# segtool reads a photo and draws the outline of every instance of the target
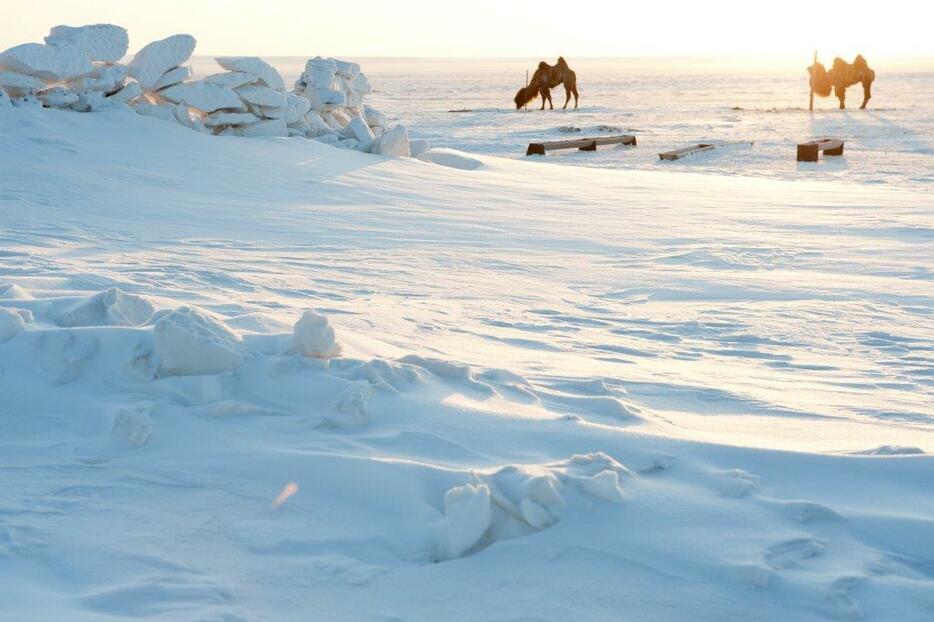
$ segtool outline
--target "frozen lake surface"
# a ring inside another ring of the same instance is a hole
[[[848,110],[839,111],[836,98],[816,99],[814,115],[808,113],[807,57],[797,66],[732,61],[624,59],[568,59],[577,73],[581,98],[579,110],[540,112],[538,99],[524,111],[516,112],[511,99],[538,62],[532,59],[465,60],[360,59],[376,90],[368,101],[411,129],[413,136],[429,139],[433,145],[504,157],[523,158],[528,142],[620,133],[637,134],[639,147],[602,148],[598,153],[580,153],[572,150],[549,154],[547,161],[573,165],[651,170],[687,170],[709,173],[750,175],[796,179],[830,179],[882,184],[922,184],[934,182],[934,101],[934,64],[931,60],[871,62],[877,74],[868,110],[858,110],[863,90],[857,86],[848,90]],[[822,135],[846,140],[845,156],[807,165],[795,162],[795,143]],[[675,162],[660,162],[656,153],[706,141],[753,141],[755,145],[730,147]],[[273,59],[290,84],[303,69],[303,59]],[[563,105],[565,96],[562,86],[552,91],[556,109]]]

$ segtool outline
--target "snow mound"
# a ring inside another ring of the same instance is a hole
[[[629,469],[604,453],[598,452],[592,454],[576,455],[567,460],[543,465],[509,465],[491,472],[473,472],[469,483],[449,489],[444,497],[444,518],[433,527],[437,530],[435,554],[439,560],[452,559],[476,552],[496,542],[533,533],[548,528],[560,520],[571,504],[580,502],[581,496],[609,503],[622,503],[625,499],[620,478],[635,476]]]
[[[480,168],[484,165],[480,160],[458,151],[452,149],[440,148],[428,149],[416,155],[418,159],[426,162],[430,162],[435,164],[461,170],[475,170]]]
[[[333,358],[340,354],[341,349],[336,340],[335,332],[326,317],[312,310],[307,310],[294,326],[292,344],[295,352],[304,356],[325,359]]]
[[[4,343],[10,340],[22,331],[25,327],[25,319],[22,314],[13,309],[0,307],[0,344]]]
[[[154,307],[146,298],[125,292],[117,288],[111,288],[95,295],[68,310],[58,314],[53,318],[58,325],[68,327],[93,326],[138,326],[148,321],[155,311]]]
[[[925,453],[921,448],[910,446],[888,445],[884,445],[875,448],[864,450],[851,451],[852,455],[879,456],[893,456],[916,455],[924,455]]]
[[[153,351],[159,376],[207,375],[235,371],[245,363],[246,349],[240,337],[221,322],[205,312],[186,306],[174,310],[164,315],[155,323],[153,333]]]
[[[0,286],[0,300],[26,300],[34,298],[29,292],[16,284],[4,284]]]

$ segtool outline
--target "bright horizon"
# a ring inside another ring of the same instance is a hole
[[[279,0],[276,13],[257,11],[258,3],[239,0],[193,3],[180,0],[162,0],[155,14],[148,12],[152,4],[90,0],[77,3],[67,0],[6,0],[5,18],[0,27],[0,50],[28,41],[41,41],[51,27],[58,24],[78,25],[103,22],[119,24],[129,30],[131,53],[153,40],[184,31],[198,38],[197,55],[233,54],[271,56],[328,55],[366,57],[487,58],[615,57],[793,58],[808,57],[816,47],[824,59],[861,53],[872,59],[934,58],[934,40],[927,32],[934,10],[905,0],[890,0],[881,11],[877,3],[851,1],[841,10],[838,3],[815,4],[804,0],[785,0],[778,11],[772,4],[750,10],[750,3],[724,0],[701,3],[675,0],[662,4],[627,6],[585,0],[572,4],[542,0],[518,0],[508,4],[487,0],[474,0],[468,9],[425,0],[409,0],[392,3],[364,0],[343,7],[330,2]]]

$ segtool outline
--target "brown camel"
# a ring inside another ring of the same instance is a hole
[[[839,102],[839,109],[845,109],[845,93],[847,88],[862,83],[864,98],[860,108],[864,110],[871,97],[871,86],[875,77],[875,72],[869,67],[867,62],[861,55],[857,55],[852,64],[848,63],[839,57],[835,58],[831,70],[827,71],[823,64],[816,61],[807,69],[810,76],[810,84],[812,91],[821,97],[828,97],[832,89]]]
[[[573,94],[575,101],[575,108],[577,108],[579,96],[577,89],[576,74],[568,65],[564,58],[560,57],[554,67],[542,61],[533,75],[529,85],[519,90],[514,99],[517,111],[540,95],[542,99],[541,111],[545,109],[546,100],[552,110],[554,109],[550,90],[563,83],[566,91],[566,101],[564,106],[565,110]]]

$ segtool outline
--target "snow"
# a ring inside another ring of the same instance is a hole
[[[370,619],[926,620],[934,587],[931,350],[934,211],[923,174],[883,173],[887,155],[839,177],[777,166],[755,175],[725,174],[712,162],[624,171],[576,165],[587,154],[507,159],[447,147],[392,160],[301,139],[249,140],[206,135],[119,109],[87,114],[15,107],[0,112],[0,327],[13,335],[0,345],[0,594],[5,616],[15,620],[196,619]],[[515,127],[508,140],[529,139],[530,112],[487,115]],[[331,344],[342,346],[328,358],[304,355],[295,343]],[[911,133],[898,139],[906,149],[923,148],[923,139]],[[404,119],[414,135],[433,126]],[[447,115],[449,136],[465,121]]]
[[[179,34],[149,43],[137,52],[129,65],[129,75],[135,78],[144,90],[150,90],[166,72],[184,64],[191,56],[196,46],[196,41],[193,36],[186,34]]]
[[[86,55],[93,61],[116,62],[122,59],[127,53],[129,42],[128,32],[122,27],[111,24],[95,24],[77,27],[61,25],[52,28],[49,35],[45,39],[45,43],[55,45],[67,43],[72,45]]]

